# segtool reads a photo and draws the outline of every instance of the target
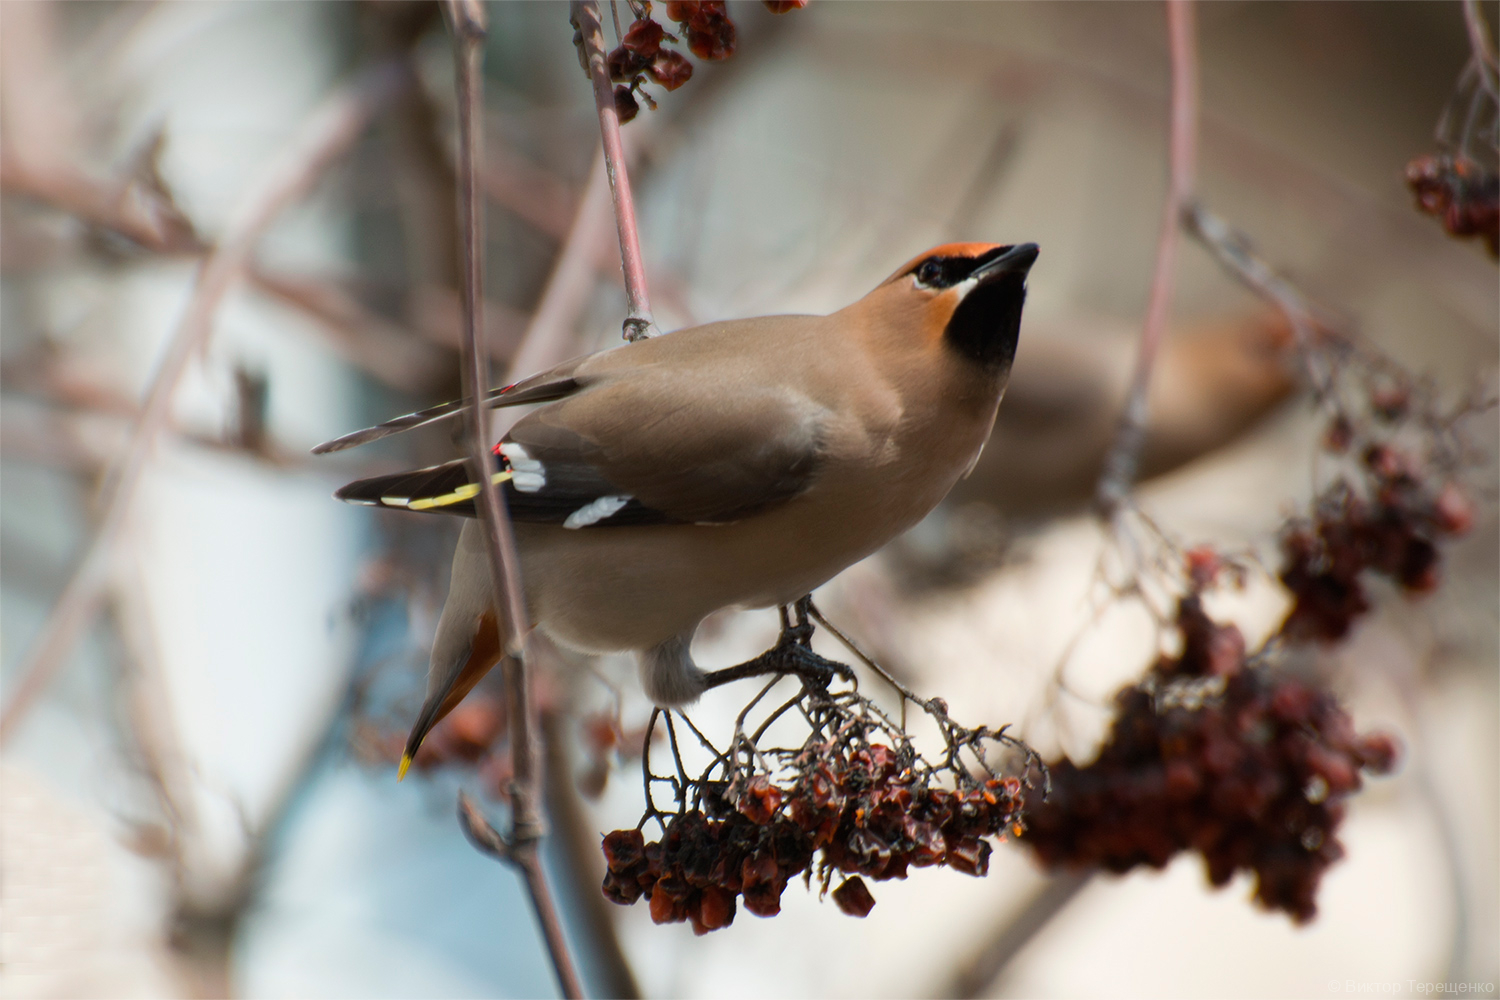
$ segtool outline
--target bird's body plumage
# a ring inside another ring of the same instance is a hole
[[[924,254],[860,301],[830,316],[777,316],[708,324],[616,348],[519,382],[504,395],[552,400],[517,423],[496,449],[507,465],[501,475],[515,528],[531,623],[567,646],[590,652],[637,651],[646,692],[661,705],[692,701],[702,685],[687,649],[699,621],[719,608],[788,605],[920,520],[975,463],[992,426],[1014,351],[1025,277],[1036,249],[962,244]],[[481,530],[470,520],[456,552],[449,598],[435,643],[424,733],[498,656],[498,646],[479,637],[482,620],[494,605]],[[462,461],[426,470],[351,484],[338,493],[343,500],[473,517],[475,492]],[[978,315],[974,290],[994,301]]]

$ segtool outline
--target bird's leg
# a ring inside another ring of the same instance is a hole
[[[793,674],[801,678],[807,687],[825,690],[836,675],[853,681],[853,673],[847,665],[824,658],[811,649],[810,643],[814,628],[809,618],[811,599],[809,594],[797,600],[791,607],[790,614],[787,605],[780,608],[783,626],[776,645],[758,656],[741,664],[707,673],[704,678],[705,691],[744,678],[777,674]]]

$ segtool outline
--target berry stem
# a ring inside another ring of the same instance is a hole
[[[620,133],[620,124],[610,79],[597,0],[572,0],[570,18],[579,33],[587,68],[592,81],[600,127],[603,152],[613,197],[629,313],[623,324],[624,338],[630,342],[659,334],[652,315],[644,265],[639,242],[634,206]]]
[[[1198,68],[1193,0],[1168,0],[1166,7],[1171,69],[1169,180],[1148,306],[1134,375],[1116,436],[1096,491],[1096,501],[1105,518],[1113,519],[1133,488],[1146,431],[1150,378],[1169,318],[1182,216],[1193,197],[1197,154]]]

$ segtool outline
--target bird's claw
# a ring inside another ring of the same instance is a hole
[[[836,677],[851,681],[855,679],[852,669],[845,664],[825,658],[812,650],[808,644],[813,628],[810,623],[803,622],[786,628],[775,646],[759,656],[742,664],[711,672],[706,675],[705,689],[711,689],[736,680],[756,676],[779,675],[796,675],[809,689],[825,691]]]
[[[800,631],[802,626],[788,632],[788,638],[793,638],[792,642],[784,642],[770,652],[778,661],[778,672],[798,675],[807,686],[825,691],[836,676],[851,681],[855,678],[852,671],[847,665],[826,658],[814,652],[805,642],[789,635],[791,631]],[[804,626],[810,634],[812,626]]]

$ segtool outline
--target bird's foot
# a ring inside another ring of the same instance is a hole
[[[826,658],[811,650],[810,641],[814,627],[806,616],[805,598],[796,604],[796,623],[786,620],[777,645],[756,657],[738,665],[707,673],[704,678],[706,690],[749,677],[776,675],[797,675],[809,689],[826,690],[835,677],[853,681],[855,676],[849,666]]]

